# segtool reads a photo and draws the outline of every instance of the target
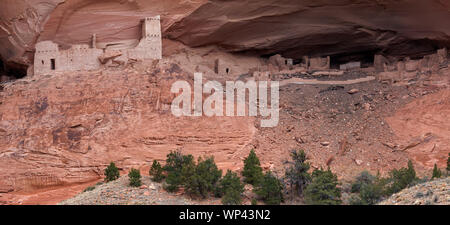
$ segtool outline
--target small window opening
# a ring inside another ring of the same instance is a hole
[[[56,59],[51,59],[51,70],[55,70],[56,69],[55,60]]]

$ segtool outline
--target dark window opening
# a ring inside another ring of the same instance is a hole
[[[228,75],[229,71],[229,68],[226,68],[226,72]]]
[[[41,62],[42,62],[42,65],[46,64],[45,63],[43,59]]]
[[[288,60],[285,60],[285,65],[287,65],[288,64]]]
[[[56,68],[55,59],[51,59],[51,70],[55,70]]]
[[[219,59],[216,59],[215,62],[214,70],[217,75],[219,72]]]

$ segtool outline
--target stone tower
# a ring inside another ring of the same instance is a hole
[[[140,45],[140,47],[145,48],[147,52],[145,53],[143,58],[161,59],[162,57],[162,45],[161,34],[160,15],[153,17],[146,17],[143,22],[142,25],[142,37]]]

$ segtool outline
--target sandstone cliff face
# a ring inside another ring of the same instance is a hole
[[[425,54],[439,47],[450,46],[450,2],[446,0],[432,0],[428,1],[414,0],[323,0],[319,1],[313,0],[296,1],[284,0],[231,0],[227,1],[211,0],[184,1],[178,0],[163,1],[149,0],[105,0],[99,1],[83,0],[1,0],[0,19],[0,53],[3,61],[13,62],[29,65],[34,45],[38,40],[52,40],[62,45],[68,45],[76,43],[88,43],[92,33],[96,33],[100,41],[107,42],[139,38],[139,20],[145,16],[161,15],[163,35],[191,46],[217,45],[229,51],[253,51],[259,54],[281,53],[288,57],[299,58],[303,55],[328,55],[353,54],[360,58],[377,51],[387,54],[415,56]]]
[[[175,64],[168,64],[147,70],[138,70],[68,73],[36,79],[26,79],[5,85],[0,95],[0,193],[15,191],[32,191],[40,188],[92,181],[101,178],[104,168],[112,161],[116,162],[119,168],[124,169],[148,167],[154,159],[164,161],[169,151],[180,150],[187,154],[192,154],[196,157],[210,155],[215,157],[219,167],[232,169],[238,166],[245,151],[238,151],[248,145],[256,131],[252,117],[230,117],[214,118],[202,117],[188,118],[175,118],[170,111],[170,105],[173,95],[169,92],[171,83],[179,78],[189,80],[187,75]]]

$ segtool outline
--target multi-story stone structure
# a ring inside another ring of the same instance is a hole
[[[37,43],[34,60],[34,75],[47,74],[51,74],[56,72],[67,71],[92,70],[101,68],[102,62],[98,59],[104,55],[111,55],[112,50],[119,59],[126,62],[129,59],[141,60],[150,59],[162,59],[162,46],[160,20],[160,16],[153,17],[145,18],[142,24],[142,37],[133,47],[122,49],[113,49],[106,45],[102,48],[97,45],[97,36],[93,33],[91,46],[85,44],[81,45],[73,45],[70,49],[64,50],[60,50],[57,44],[51,41],[45,41]]]

